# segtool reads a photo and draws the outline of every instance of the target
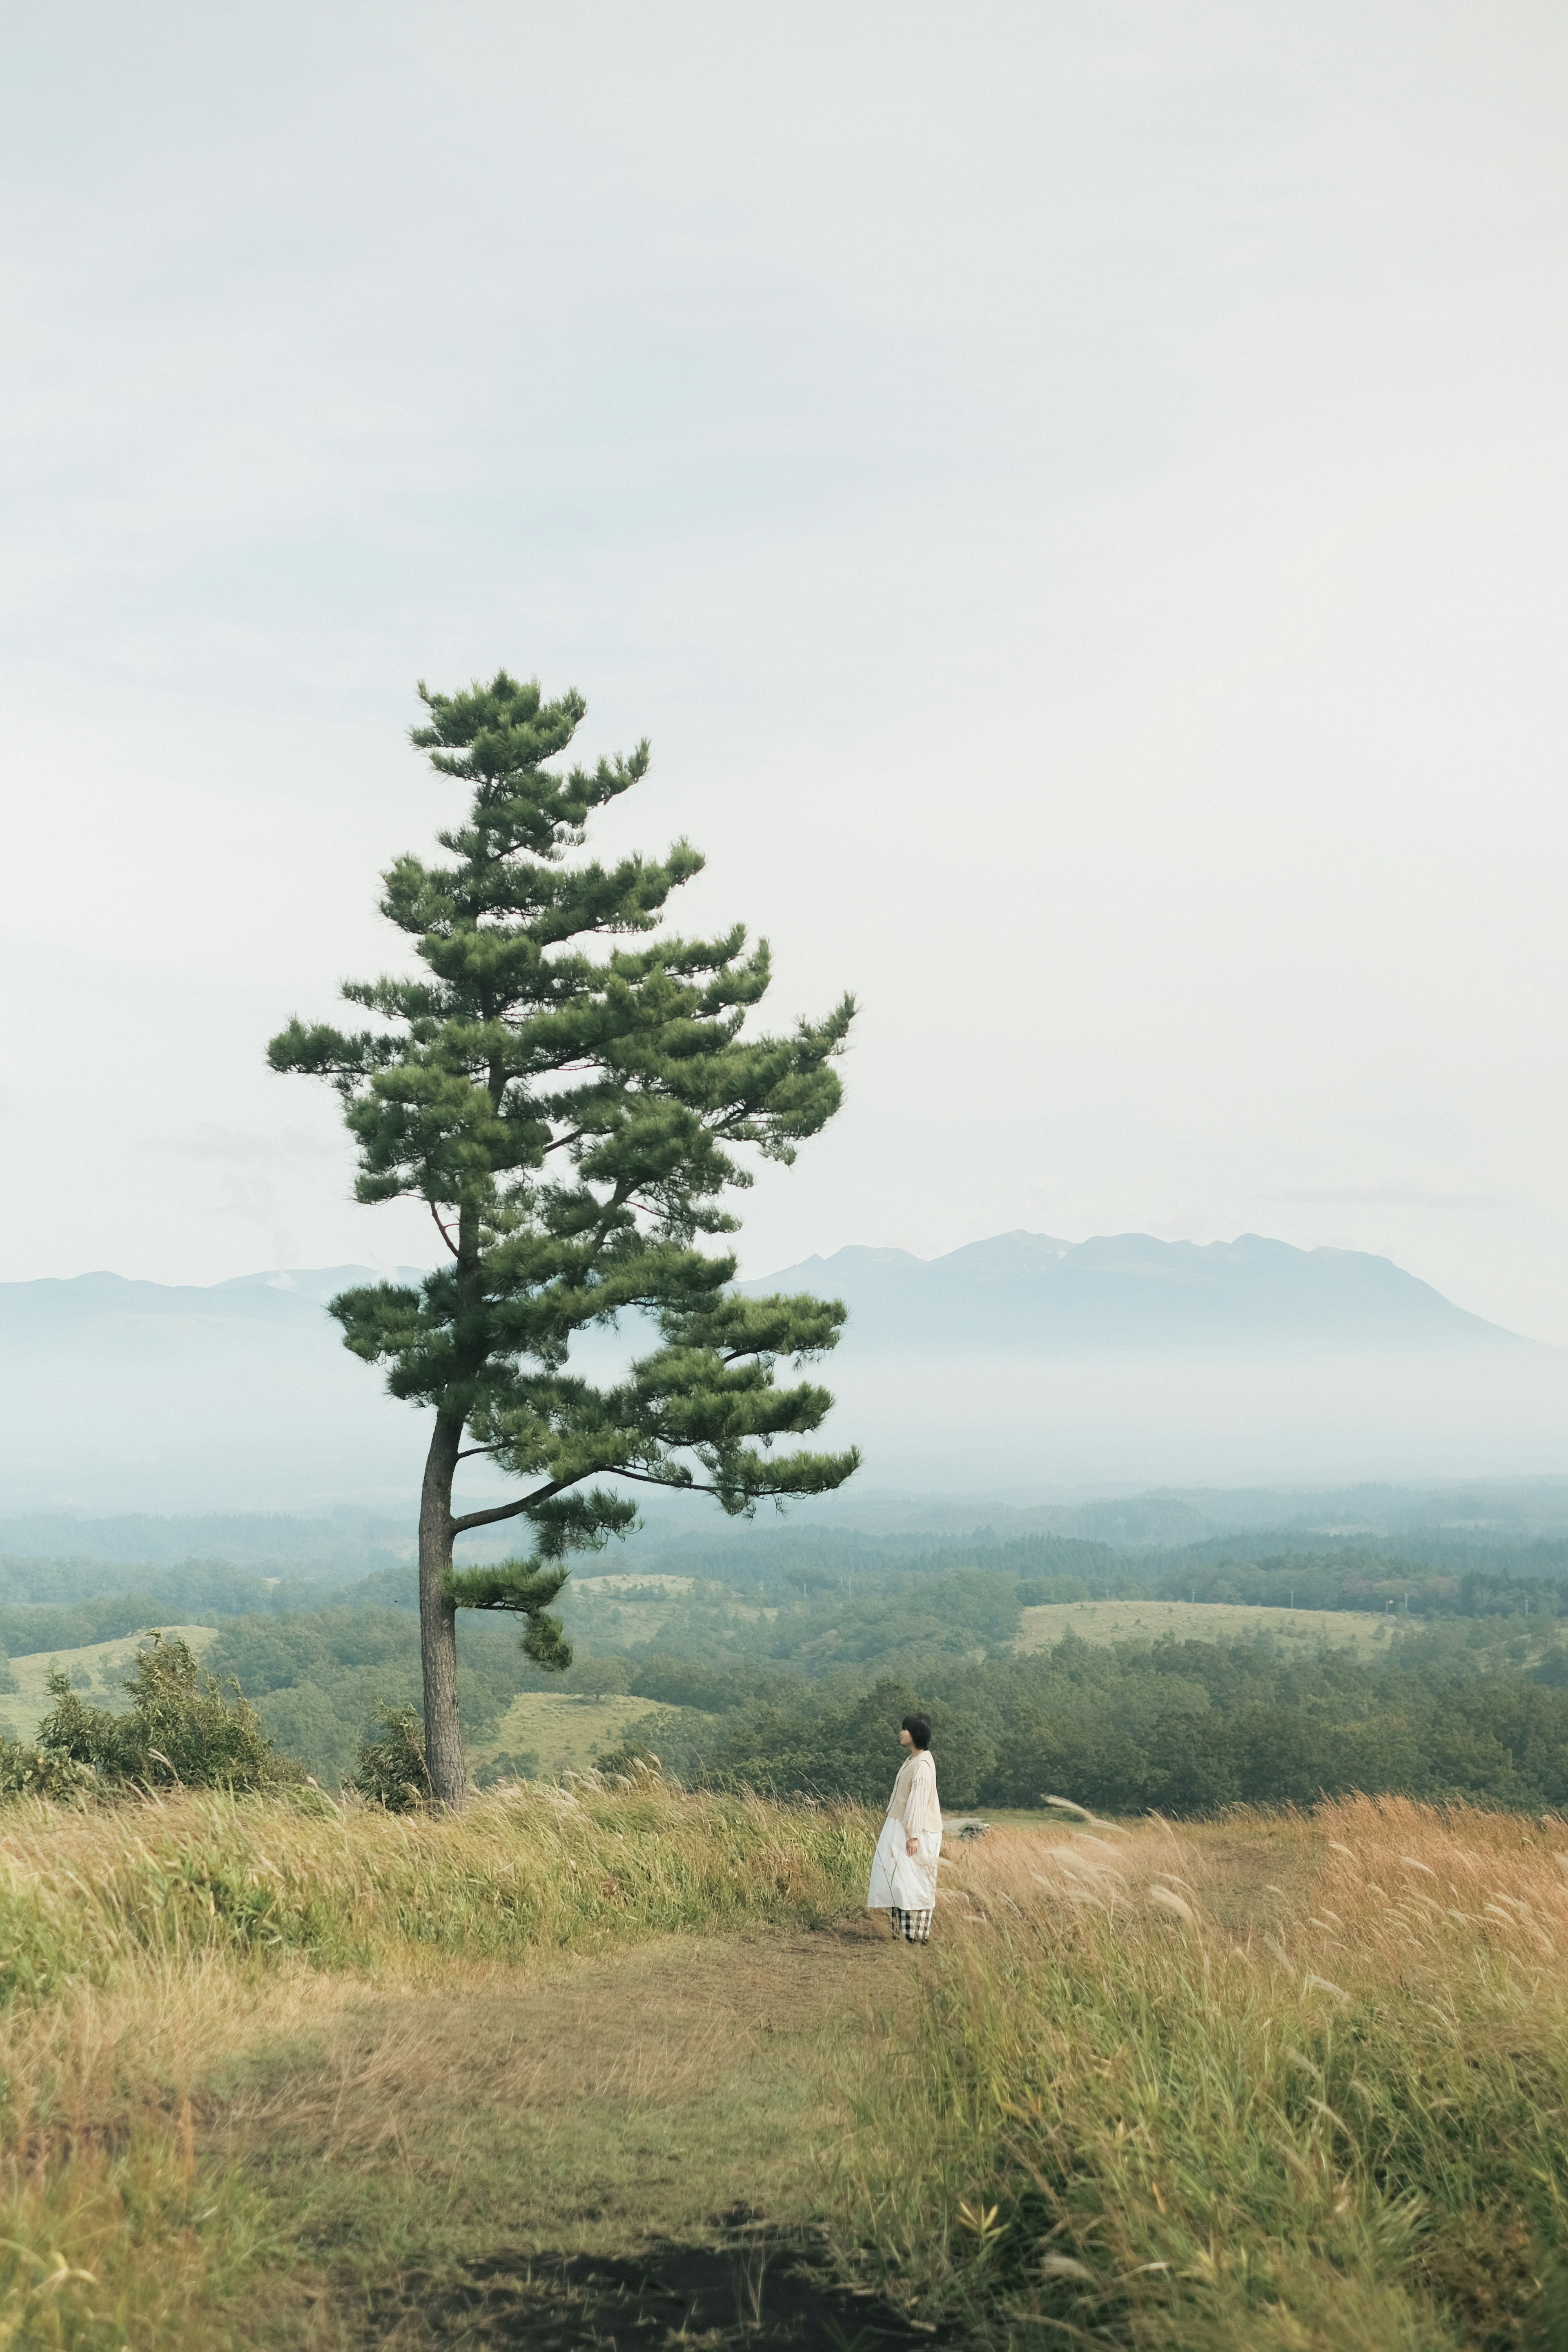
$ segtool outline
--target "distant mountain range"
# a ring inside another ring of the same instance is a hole
[[[152,1318],[216,1326],[239,1324],[279,1330],[308,1328],[337,1339],[336,1328],[326,1325],[321,1310],[328,1300],[346,1288],[384,1278],[417,1284],[426,1270],[404,1266],[377,1273],[364,1266],[346,1265],[324,1269],[268,1272],[237,1277],[209,1286],[164,1285],[103,1273],[0,1285],[0,1348],[11,1338],[62,1337],[93,1328],[102,1339],[125,1334]]]
[[[1431,1286],[1380,1255],[1327,1247],[1309,1251],[1254,1234],[1211,1244],[1163,1241],[1137,1234],[1073,1243],[1016,1230],[926,1261],[902,1250],[850,1246],[743,1286],[754,1295],[801,1289],[843,1299],[851,1311],[846,1342],[861,1350],[1062,1355],[1161,1351],[1422,1351],[1532,1344],[1454,1305]]]
[[[1237,1349],[1423,1350],[1534,1345],[1461,1308],[1385,1257],[1340,1249],[1304,1250],[1255,1234],[1204,1245],[1134,1234],[1076,1243],[1016,1230],[926,1261],[904,1250],[851,1245],[742,1285],[752,1296],[803,1290],[843,1299],[851,1312],[844,1344],[859,1351],[939,1348],[965,1353],[1064,1353]],[[304,1333],[335,1347],[338,1335],[321,1310],[338,1291],[379,1278],[368,1266],[258,1273],[208,1286],[159,1285],[102,1273],[0,1286],[0,1345],[90,1346],[95,1352],[159,1348],[158,1327],[179,1322],[216,1341],[219,1335]],[[385,1277],[417,1284],[424,1269],[398,1266]]]
[[[0,1509],[72,1508],[166,1511],[398,1507],[419,1476],[424,1416],[387,1400],[380,1379],[347,1353],[322,1305],[334,1292],[370,1276],[368,1268],[342,1267],[303,1273],[258,1275],[210,1286],[169,1286],[102,1274],[0,1286]]]
[[[1299,1249],[1258,1236],[1204,1246],[1130,1235],[1080,1244],[1018,1232],[925,1262],[904,1251],[850,1247],[742,1286],[752,1293],[807,1289],[846,1299],[851,1321],[826,1377],[841,1400],[828,1434],[864,1444],[868,1479],[926,1491],[1111,1483],[1531,1472],[1568,1467],[1568,1360],[1470,1315],[1387,1260],[1356,1252]],[[102,1274],[0,1286],[0,1512],[405,1511],[419,1483],[427,1416],[387,1398],[381,1378],[345,1351],[323,1306],[336,1291],[375,1277],[370,1268],[345,1266],[248,1276],[211,1286],[167,1286]],[[641,1335],[593,1339],[584,1370],[605,1373]],[[465,1472],[471,1500],[492,1499],[495,1475],[477,1462]]]

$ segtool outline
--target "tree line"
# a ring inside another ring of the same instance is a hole
[[[736,1691],[721,1712],[710,1680],[704,1715],[676,1705],[649,1712],[606,1764],[653,1749],[667,1768],[697,1785],[760,1787],[880,1802],[892,1776],[889,1727],[917,1705],[930,1715],[945,1805],[1033,1807],[1053,1793],[1114,1812],[1205,1813],[1233,1803],[1309,1803],[1325,1793],[1401,1791],[1433,1801],[1460,1798],[1533,1811],[1568,1807],[1568,1689],[1491,1645],[1465,1646],[1440,1629],[1394,1643],[1388,1656],[1369,1663],[1342,1650],[1286,1658],[1265,1638],[1219,1643],[1171,1640],[1091,1644],[1071,1634],[1047,1651],[973,1665],[934,1660],[921,1678],[885,1675],[850,1700],[799,1685],[786,1694]]]

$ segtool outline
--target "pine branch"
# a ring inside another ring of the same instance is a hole
[[[563,1479],[546,1486],[512,1503],[453,1517],[449,1520],[449,1531],[452,1536],[481,1527],[516,1517],[579,1481],[575,1479]],[[578,1476],[592,1475],[584,1472]]]
[[[665,1478],[624,1468],[616,1468],[602,1474],[662,1487],[668,1491],[706,1494],[717,1496],[721,1492],[719,1488],[691,1480],[677,1480]]]

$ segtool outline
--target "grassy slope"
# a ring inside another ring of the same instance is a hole
[[[631,1724],[647,1717],[648,1700],[613,1694],[601,1698],[553,1692],[523,1693],[511,1701],[492,1740],[473,1744],[468,1750],[470,1767],[477,1767],[500,1755],[537,1755],[539,1773],[547,1777],[591,1769],[596,1753],[609,1753],[618,1745]]]
[[[459,2312],[478,2280],[507,2340],[535,2342],[522,2322],[588,2301],[604,2341],[616,2341],[619,2297],[583,2295],[584,2272],[656,2241],[710,2250],[731,2234],[720,2218],[743,2206],[766,2223],[752,2231],[759,2254],[799,2237],[821,2206],[828,2149],[848,2120],[839,2084],[889,1956],[886,1945],[797,1930],[744,1942],[687,1935],[617,1950],[589,1965],[547,1958],[524,1972],[460,1969],[434,2001],[426,1984],[357,1985],[327,2015],[236,2060],[219,2079],[204,2143],[211,2159],[266,2181],[270,2230],[310,2249],[310,2278],[268,2281],[276,2300],[269,2333],[289,2341],[314,2300],[313,2343],[427,2342],[435,2307]]]
[[[1258,1605],[1170,1601],[1139,1599],[1049,1604],[1024,1609],[1018,1647],[1030,1652],[1058,1643],[1069,1632],[1086,1641],[1104,1643],[1138,1638],[1220,1641],[1267,1633],[1283,1646],[1325,1643],[1369,1655],[1386,1644],[1389,1630],[1381,1615],[1360,1612],[1298,1611]]]
[[[566,1615],[572,1637],[587,1651],[597,1653],[630,1649],[657,1639],[680,1603],[689,1595],[695,1581],[691,1577],[606,1574],[590,1577],[574,1575],[567,1589]]]
[[[0,2059],[9,2165],[0,2180],[0,2344],[98,2352],[202,2352],[227,2346],[384,2342],[366,2298],[401,2295],[411,2266],[448,2280],[481,2243],[515,2251],[523,2221],[517,2172],[552,2068],[559,2156],[536,2171],[532,2233],[558,2245],[630,2111],[663,2104],[682,2035],[719,2070],[689,2072],[684,2117],[625,2147],[618,2221],[635,2194],[663,2213],[652,2179],[709,2106],[733,2109],[732,2154],[691,2168],[698,2207],[777,2180],[763,2110],[788,2102],[780,2065],[745,2069],[793,1995],[777,1986],[752,2000],[747,2034],[722,2034],[720,1983],[742,1980],[732,1956],[690,1974],[694,1940],[775,1937],[851,1904],[863,1884],[871,1828],[858,1813],[687,1799],[655,1789],[569,1795],[515,1788],[475,1802],[463,1820],[398,1819],[319,1801],[244,1801],[189,1797],[79,1812],[16,1802],[0,1817]],[[601,2015],[574,2017],[570,1955],[612,1956]],[[660,1991],[635,1956],[661,1937],[681,1939]],[[679,1995],[690,2011],[680,2032],[659,2023]]]

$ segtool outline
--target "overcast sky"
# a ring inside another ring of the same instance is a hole
[[[588,696],[590,751],[653,737],[654,773],[605,826],[607,846],[690,835],[710,855],[682,922],[748,921],[773,940],[781,1021],[855,989],[864,1003],[837,1127],[752,1195],[742,1258],[753,1273],[857,1241],[935,1253],[1005,1228],[1225,1238],[1245,1230],[1386,1252],[1480,1314],[1568,1345],[1568,1115],[1563,862],[1568,16],[1544,0],[1412,5],[713,5],[55,6],[10,13],[0,108],[4,238],[4,1149],[10,1194],[0,1279],[99,1269],[204,1283],[260,1266],[433,1258],[418,1213],[355,1210],[331,1096],[265,1070],[266,1036],[386,959],[375,877],[453,808],[405,742],[417,676],[448,687],[502,664]]]

